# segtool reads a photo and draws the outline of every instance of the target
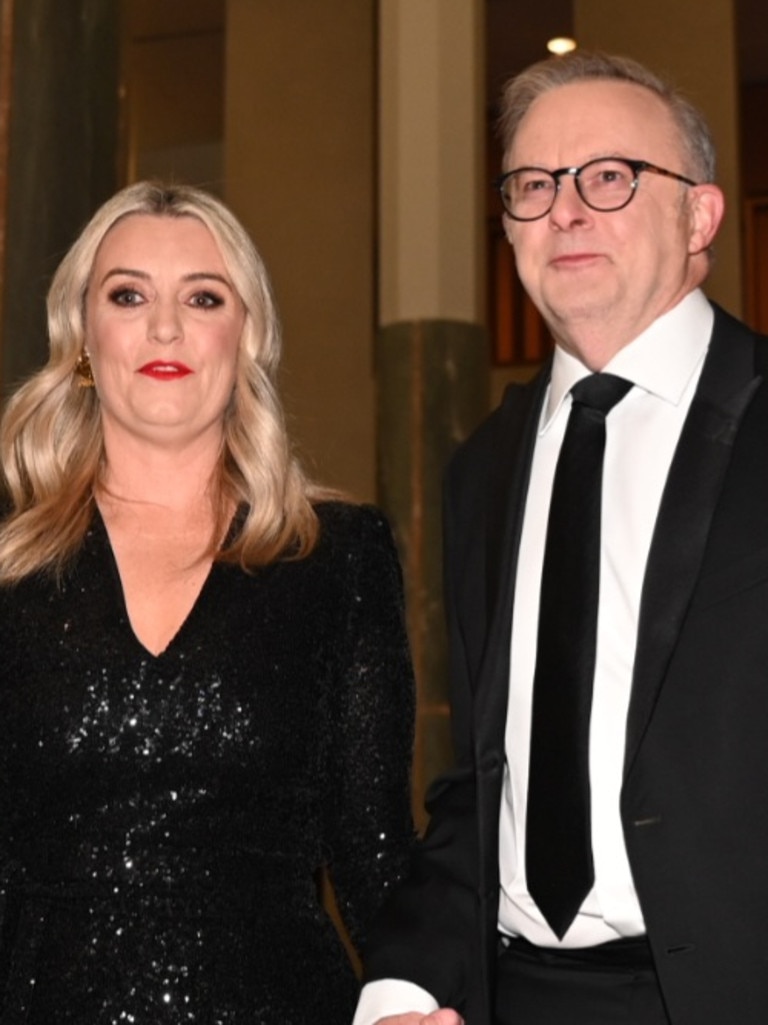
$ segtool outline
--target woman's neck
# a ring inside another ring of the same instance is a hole
[[[97,499],[132,506],[150,506],[180,513],[206,508],[212,515],[213,503],[212,486],[215,482],[221,449],[221,439],[203,439],[185,446],[172,448],[150,444],[139,439],[114,437],[105,432],[105,468],[97,493]]]

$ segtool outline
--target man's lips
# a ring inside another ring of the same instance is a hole
[[[566,269],[577,268],[591,264],[601,259],[601,253],[585,252],[575,252],[573,253],[564,253],[552,258],[550,264],[557,269]]]
[[[172,361],[152,361],[140,367],[138,373],[160,380],[171,380],[181,378],[194,372],[183,363]]]

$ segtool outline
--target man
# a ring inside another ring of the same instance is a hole
[[[629,60],[578,53],[534,66],[507,86],[502,114],[504,223],[523,283],[557,341],[554,359],[528,387],[512,387],[500,407],[457,453],[446,480],[446,600],[450,631],[456,768],[433,787],[429,800],[431,823],[409,880],[391,903],[371,942],[357,1023],[467,1025],[763,1025],[768,1019],[768,403],[766,342],[707,301],[701,291],[723,209],[708,132],[696,110],[644,68]],[[617,393],[596,413],[584,397],[596,374]],[[570,441],[571,420],[590,421],[597,442]],[[592,513],[579,511],[587,480],[599,490]],[[595,569],[583,569],[574,534],[595,554]],[[592,597],[571,596],[573,583],[593,579]],[[588,692],[571,695],[587,666]],[[589,451],[590,469],[572,468]],[[553,570],[566,548],[571,564]]]

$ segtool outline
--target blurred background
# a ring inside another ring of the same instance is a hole
[[[497,96],[505,79],[546,54],[548,39],[568,35],[581,47],[629,54],[670,77],[705,111],[715,131],[728,210],[708,291],[714,299],[761,330],[768,328],[768,6],[761,0],[645,0],[644,4],[566,0],[276,0],[0,0],[0,384],[5,392],[46,358],[44,298],[51,272],[94,208],[118,187],[140,178],[159,177],[202,185],[221,195],[250,230],[272,273],[285,333],[283,388],[295,443],[314,475],[362,500],[381,503],[393,522],[403,561],[419,697],[414,789],[417,810],[425,783],[450,757],[440,585],[440,478],[451,451],[497,400],[508,381],[529,377],[549,352],[550,342],[536,313],[522,294],[490,184],[501,163],[494,132]]]

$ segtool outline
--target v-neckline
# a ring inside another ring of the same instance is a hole
[[[124,624],[134,646],[139,649],[144,657],[154,662],[160,662],[170,654],[180,641],[206,598],[217,563],[213,560],[195,597],[186,613],[162,650],[156,653],[149,649],[138,635],[131,620],[120,570],[105,521],[98,505],[94,502],[94,518],[91,526],[100,538],[107,555],[114,597],[120,613],[120,619]]]

